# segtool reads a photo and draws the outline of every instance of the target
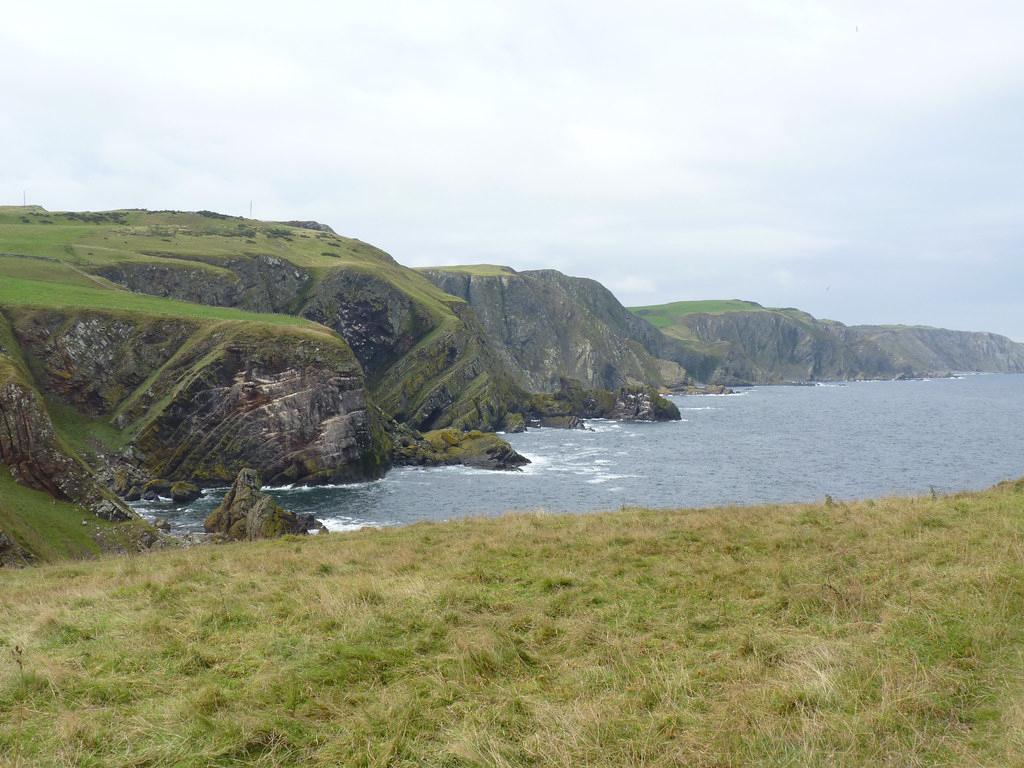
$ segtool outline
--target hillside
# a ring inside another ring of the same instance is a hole
[[[631,311],[683,345],[693,356],[689,371],[702,381],[729,384],[772,384],[803,381],[909,377],[943,375],[957,371],[1001,372],[1024,373],[1024,345],[995,334],[957,331],[911,326],[847,326],[831,320],[820,320],[800,310],[767,308],[752,302],[725,300],[683,302],[632,308]]]
[[[263,222],[208,212],[158,212],[131,210],[96,213],[52,213],[40,209],[0,208],[0,276],[107,289],[121,287],[136,292],[210,306],[303,317],[334,330],[348,343],[364,371],[374,399],[389,417],[426,430],[455,424],[489,429],[501,423],[508,402],[516,397],[500,366],[492,360],[481,335],[464,303],[441,292],[419,274],[400,265],[382,251],[360,241],[336,235],[329,227],[312,222]]]
[[[976,494],[857,503],[669,512],[634,510],[583,516],[522,515],[188,550],[0,573],[0,763],[19,767],[156,765],[207,766],[841,765],[845,766],[1018,765],[1024,760],[1020,713],[1024,708],[1024,598],[1020,550],[1024,527],[1024,481]]]

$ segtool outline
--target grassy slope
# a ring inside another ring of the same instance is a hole
[[[0,573],[0,643],[23,647],[20,671],[8,649],[0,658],[0,762],[13,766],[287,766],[441,766],[1020,765],[1024,753],[1024,481],[980,494],[836,505],[568,516],[527,515],[186,551]]]
[[[0,529],[22,546],[43,561],[94,556],[101,550],[92,535],[96,528],[111,529],[115,527],[94,517],[75,505],[56,501],[47,493],[30,489],[18,484],[13,480],[7,467],[0,465]],[[88,518],[90,522],[88,526],[81,526],[82,520]]]
[[[425,351],[431,342],[462,331],[463,325],[451,307],[463,301],[447,295],[415,271],[399,265],[386,253],[361,241],[332,234],[271,222],[187,212],[116,211],[101,213],[56,213],[37,208],[0,207],[0,305],[80,306],[207,319],[247,319],[290,325],[313,325],[293,317],[264,315],[172,301],[130,293],[91,273],[104,266],[143,262],[202,269],[224,275],[230,274],[219,264],[256,255],[274,256],[307,271],[313,278],[306,287],[306,296],[333,270],[342,269],[365,273],[383,281],[405,294],[432,318],[434,329],[416,348]],[[388,386],[378,394],[380,403],[394,405],[407,376],[387,376]],[[424,400],[442,381],[442,375],[421,383],[420,400]],[[416,367],[416,361],[399,361],[399,368]],[[412,401],[406,409],[413,413],[420,405]]]
[[[317,328],[316,324],[294,316],[251,312],[219,307],[214,307],[133,293],[129,291],[60,283],[52,281],[40,281],[4,276],[0,280],[0,306],[64,309],[68,308],[137,313],[150,316],[177,317],[202,320],[230,320],[255,322],[265,324]]]
[[[461,273],[478,276],[499,276],[515,274],[515,271],[508,267],[496,265],[484,264],[478,264],[476,265],[461,265],[447,266],[427,267],[417,268],[417,271],[421,271],[428,272],[432,271]]]
[[[190,268],[220,270],[219,263],[256,254],[274,256],[310,271],[315,280],[337,267],[367,271],[393,284],[441,319],[450,315],[447,305],[455,301],[413,271],[399,265],[384,252],[359,240],[272,222],[186,212],[117,211],[97,214],[48,212],[36,208],[0,207],[0,275],[38,279],[45,268],[26,259],[11,259],[10,254],[50,259],[60,277],[50,278],[64,282],[98,279],[88,275],[90,269],[124,262],[179,263]]]
[[[627,308],[633,313],[643,318],[659,329],[669,328],[677,323],[679,319],[692,314],[719,314],[729,312],[774,311],[754,302],[739,300],[696,300],[692,301],[681,301],[658,305]]]

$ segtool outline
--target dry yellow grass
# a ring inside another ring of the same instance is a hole
[[[666,512],[635,510],[588,516],[523,515],[72,563],[0,575],[0,763],[7,766],[747,766],[1024,765],[1024,482],[978,494],[833,505]]]

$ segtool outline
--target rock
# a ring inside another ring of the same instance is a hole
[[[157,500],[159,497],[170,498],[171,494],[171,488],[173,484],[169,481],[161,479],[148,481],[143,488],[143,498],[149,501]]]
[[[31,565],[35,557],[2,531],[0,531],[0,567],[20,567]]]
[[[504,432],[514,434],[526,432],[527,428],[524,416],[520,413],[508,413],[505,418]]]
[[[88,505],[91,512],[98,518],[112,522],[119,522],[131,519],[134,515],[120,504],[108,499],[104,499]]]
[[[280,507],[273,498],[261,491],[261,479],[256,471],[248,468],[240,471],[234,483],[222,502],[207,518],[204,523],[205,530],[210,533],[219,533],[235,540],[254,540],[277,537],[286,534],[301,534],[307,531],[308,520],[299,520],[295,514]]]
[[[142,497],[142,489],[138,486],[133,486],[126,491],[123,497],[125,501],[132,502],[139,501]]]
[[[170,489],[170,493],[172,500],[176,503],[189,503],[197,499],[201,496],[201,490],[195,485],[184,481],[180,481],[173,484]]]
[[[550,394],[544,393],[533,395],[527,405],[529,423],[536,426],[562,428],[586,428],[583,419],[602,418],[627,421],[656,421],[679,420],[681,416],[676,406],[657,392],[653,387],[636,386],[622,387],[615,391],[595,389],[584,389],[578,381],[563,379],[557,392]]]
[[[462,465],[488,469],[517,471],[530,461],[515,451],[509,443],[494,434],[473,430],[467,432],[451,428],[419,434],[410,431],[402,436],[395,447],[394,460],[397,464],[429,466],[436,465]]]
[[[531,420],[530,424],[535,427],[561,429],[587,429],[586,424],[584,420],[575,415],[567,415],[563,416],[544,416]]]
[[[706,385],[690,384],[686,384],[672,388],[673,393],[685,395],[724,395],[735,394],[734,390],[727,386],[720,384],[710,384]]]
[[[40,396],[32,390],[17,373],[0,365],[0,463],[7,465],[14,480],[25,486],[47,492],[55,498],[83,505],[99,517],[113,521],[128,520],[134,516],[130,509],[97,482],[91,470],[77,458],[65,452],[57,436],[52,422]]]
[[[155,528],[161,531],[166,532],[171,532],[171,525],[169,521],[165,518],[156,518],[153,524]]]

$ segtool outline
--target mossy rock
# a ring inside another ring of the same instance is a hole
[[[200,487],[188,482],[180,481],[174,483],[170,489],[170,493],[172,500],[176,503],[189,503],[198,499],[201,495]]]
[[[222,503],[203,521],[206,532],[223,534],[234,540],[254,540],[277,537],[287,534],[304,534],[309,526],[309,520],[301,520],[292,512],[281,508],[273,498],[261,491],[262,482],[258,473],[251,469],[242,469]]]
[[[522,433],[527,430],[526,422],[522,413],[510,413],[505,416],[504,430],[506,433],[513,434]]]

